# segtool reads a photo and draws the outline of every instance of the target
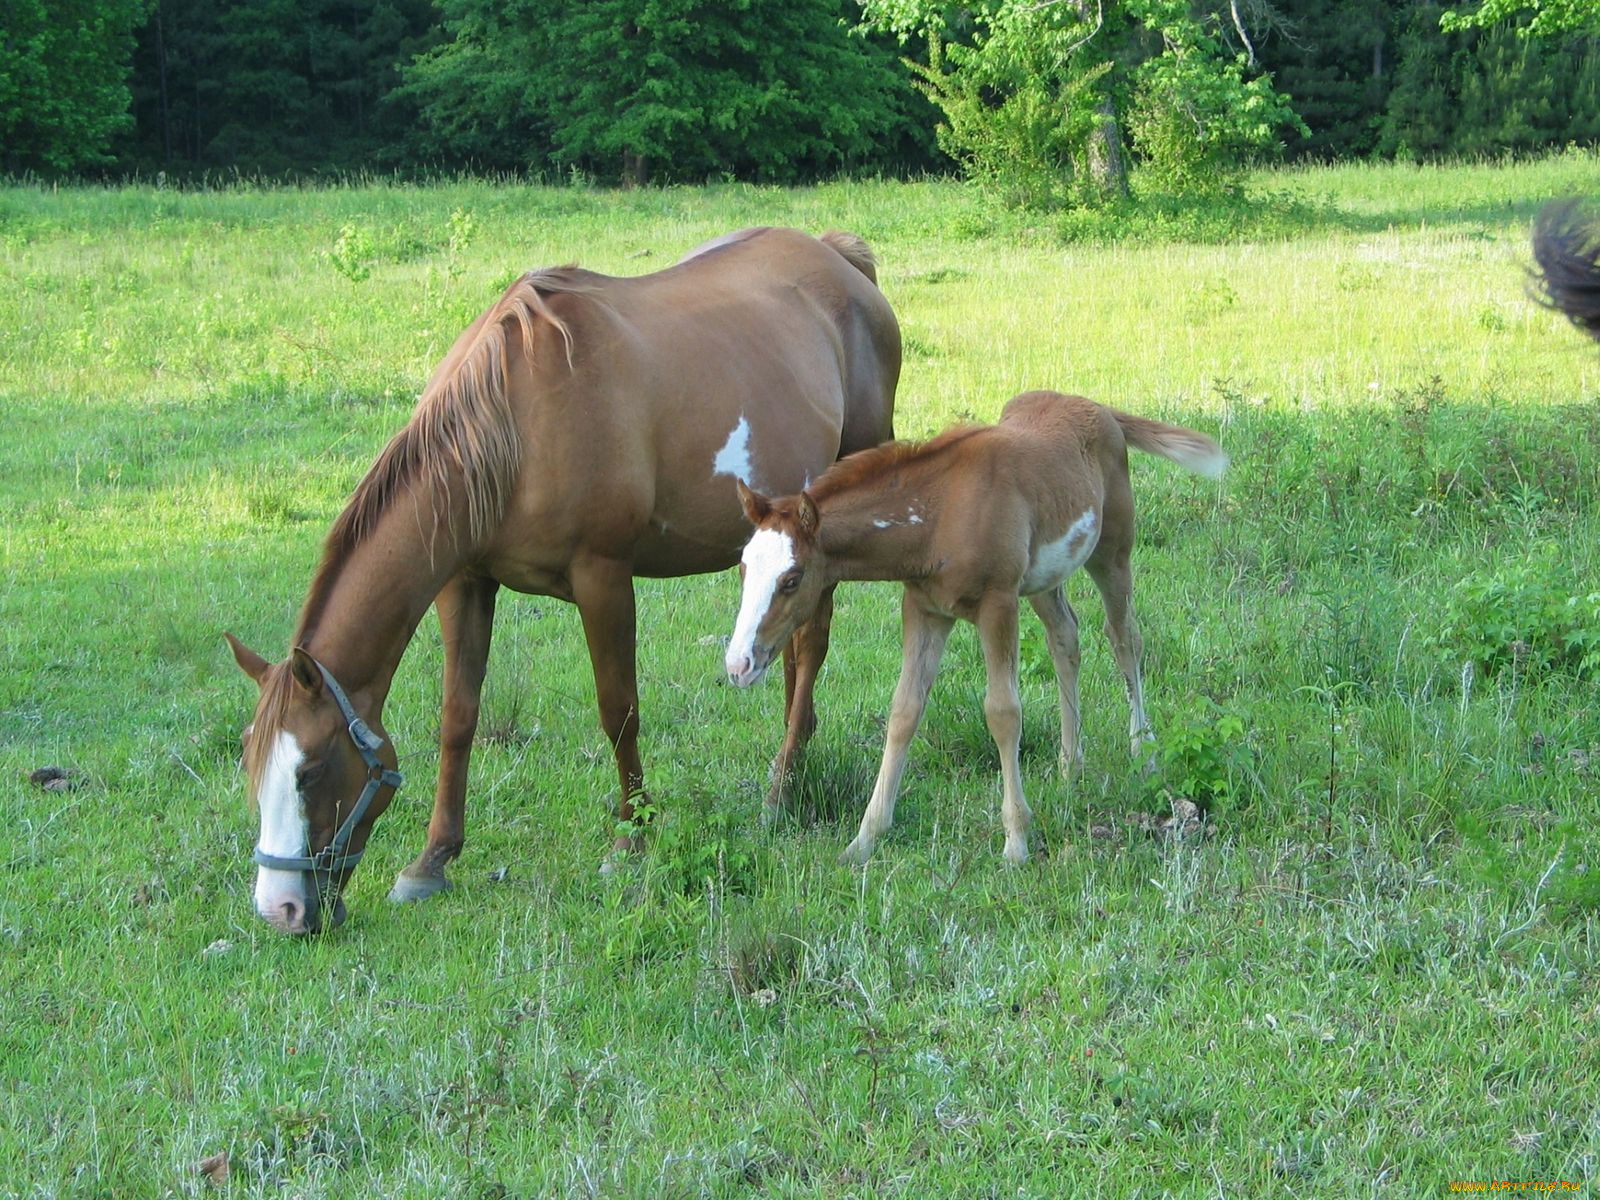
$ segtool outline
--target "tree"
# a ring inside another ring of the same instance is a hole
[[[1485,29],[1504,22],[1520,22],[1525,18],[1531,18],[1518,26],[1519,35],[1525,37],[1554,37],[1567,34],[1600,32],[1600,0],[1485,0],[1477,10],[1464,13],[1451,9],[1441,14],[1440,27],[1447,32],[1471,29]]]
[[[419,104],[431,153],[464,156],[492,166],[576,168],[603,179],[643,182],[654,176],[693,181],[725,175],[785,182],[880,161],[881,146],[904,137],[918,99],[890,53],[849,34],[842,19],[850,9],[842,0],[743,0],[732,4],[695,0],[593,0],[576,6],[555,0],[441,0],[451,38],[406,71],[405,92]]]
[[[940,144],[976,179],[1021,204],[1083,204],[1114,198],[1127,190],[1122,143],[1128,139],[1150,182],[1177,192],[1233,187],[1247,159],[1276,149],[1278,130],[1299,125],[1287,102],[1259,71],[1238,0],[1207,7],[1182,0],[979,0],[954,9],[934,0],[865,0],[867,22],[905,38],[927,38],[930,58],[919,70],[925,88],[944,113]]]
[[[136,27],[144,14],[145,0],[7,0],[0,8],[0,167],[9,172],[32,170],[56,173],[107,163],[112,138],[130,123],[128,82]]]

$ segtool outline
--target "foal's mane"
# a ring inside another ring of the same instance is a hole
[[[832,466],[807,489],[812,498],[819,501],[833,495],[866,485],[906,467],[920,465],[991,427],[975,424],[963,424],[952,427],[925,441],[893,441],[849,455]]]

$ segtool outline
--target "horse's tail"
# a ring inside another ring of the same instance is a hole
[[[1582,204],[1575,200],[1566,200],[1547,205],[1536,220],[1533,236],[1533,249],[1538,268],[1536,276],[1544,304],[1563,313],[1590,336],[1600,339],[1600,220],[1585,215]]]
[[[873,283],[877,285],[877,278],[875,256],[866,241],[857,235],[842,231],[830,230],[821,235],[819,240],[836,251]]]
[[[1211,478],[1219,478],[1229,464],[1229,457],[1213,439],[1196,431],[1108,409],[1121,428],[1126,442],[1141,450],[1167,458],[1190,470]]]

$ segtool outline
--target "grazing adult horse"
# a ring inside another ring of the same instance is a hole
[[[344,917],[340,893],[400,780],[381,714],[399,659],[430,603],[437,607],[445,658],[438,781],[425,847],[394,883],[391,900],[420,899],[448,885],[444,868],[463,849],[466,782],[498,588],[553,596],[577,604],[590,654],[602,726],[616,756],[622,821],[631,823],[646,786],[638,751],[634,576],[679,576],[730,567],[748,535],[731,481],[780,490],[798,490],[840,456],[889,439],[901,348],[896,320],[877,286],[871,250],[852,234],[747,229],[708,242],[668,269],[638,278],[613,278],[571,267],[527,273],[461,335],[430,380],[409,423],[387,445],[333,525],[285,660],[272,664],[228,635],[237,662],[261,687],[243,761],[261,816],[255,900],[259,914],[285,933],[315,931],[331,898],[334,924]],[[811,688],[827,650],[830,604],[825,596],[785,650],[786,734],[774,768],[774,802],[780,801],[796,757],[815,725]]]
[[[1141,641],[1130,600],[1134,515],[1126,448],[1130,444],[1212,477],[1220,476],[1228,459],[1213,440],[1189,430],[1107,409],[1081,397],[1034,390],[1009,400],[997,425],[956,427],[923,444],[889,444],[845,459],[800,493],[773,501],[740,484],[744,512],[756,529],[742,555],[743,586],[740,613],[725,658],[732,682],[745,687],[761,680],[776,651],[839,581],[902,580],[903,666],[892,704],[879,774],[857,835],[841,858],[864,863],[890,824],[908,747],[920,720],[949,632],[957,618],[977,624],[987,667],[986,719],[1001,756],[1006,860],[1024,863],[1031,812],[1022,791],[1019,756],[1021,715],[1017,681],[1019,596],[1026,596],[1043,623],[1057,677],[1062,728],[1061,765],[1066,775],[1083,766],[1077,679],[1080,660],[1076,619],[1062,584],[1080,566],[1086,567],[1104,599],[1106,631],[1128,688],[1132,753],[1150,739],[1140,676]]]
[[[1600,340],[1600,218],[1585,215],[1578,201],[1563,201],[1547,206],[1541,213],[1534,227],[1533,244],[1539,279],[1548,304],[1566,314],[1580,329]]]

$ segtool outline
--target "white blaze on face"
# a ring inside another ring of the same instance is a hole
[[[765,663],[758,668],[754,662],[756,632],[769,611],[780,577],[795,564],[794,545],[789,535],[776,530],[762,529],[753,534],[741,557],[745,568],[740,610],[726,654],[725,663],[730,678],[740,686],[748,686],[760,680],[765,671]]]
[[[749,445],[750,427],[747,419],[742,415],[715,457],[713,464],[713,475],[731,475],[748,485],[754,487]]]
[[[256,791],[261,823],[259,845],[266,853],[284,857],[298,857],[306,853],[308,826],[296,782],[296,770],[304,760],[304,754],[297,742],[287,731],[281,731],[264,768]],[[255,899],[258,912],[265,916],[281,911],[284,901],[306,902],[303,873],[258,866]]]
[[[1021,594],[1028,595],[1055,586],[1078,569],[1093,551],[1098,542],[1097,516],[1093,510],[1089,510],[1076,519],[1063,536],[1038,548],[1023,579],[1020,590]]]

